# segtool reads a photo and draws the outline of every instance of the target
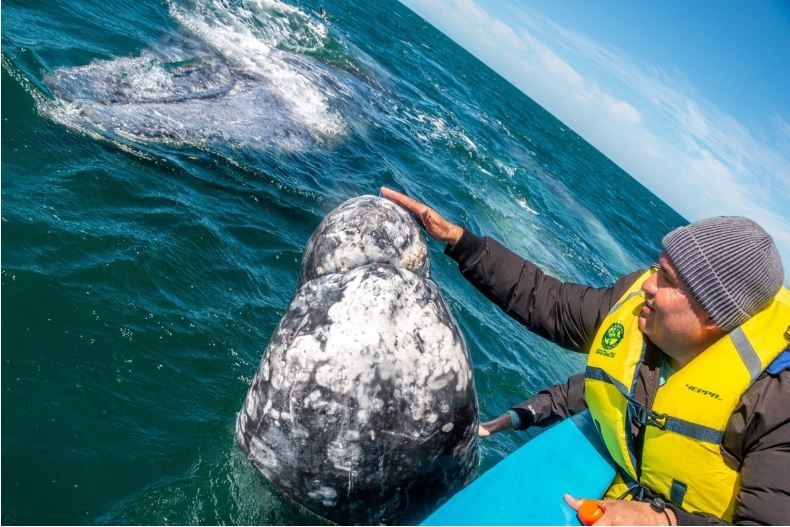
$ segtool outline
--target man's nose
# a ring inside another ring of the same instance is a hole
[[[657,288],[657,273],[651,276],[642,283],[641,289],[650,297],[654,296]]]

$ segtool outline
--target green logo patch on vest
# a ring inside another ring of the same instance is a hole
[[[625,332],[624,327],[621,323],[616,322],[611,324],[604,334],[601,340],[601,344],[605,350],[611,350],[617,346],[623,340]]]

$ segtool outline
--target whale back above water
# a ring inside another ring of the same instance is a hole
[[[92,102],[105,105],[122,104],[166,103],[182,102],[192,99],[205,99],[226,95],[236,84],[236,77],[227,65],[218,57],[205,56],[165,62],[150,53],[139,57],[115,59],[111,61],[98,61],[84,66],[57,69],[45,78],[47,84],[55,94],[70,102]]]
[[[337,269],[315,277],[303,271],[303,280],[267,347],[237,419],[236,439],[247,456],[266,478],[287,495],[316,514],[341,524],[417,523],[440,503],[472,479],[478,464],[477,440],[478,407],[469,357],[462,334],[434,283],[402,264],[404,248],[425,247],[419,231],[411,219],[392,215],[389,202],[369,196],[348,201],[328,216],[310,240],[303,262],[346,262]],[[370,258],[334,259],[344,247],[370,247]],[[387,251],[381,235],[374,243],[362,242],[379,227],[398,241]],[[322,241],[322,233],[345,233],[340,243]],[[416,271],[426,272],[429,264],[426,252]],[[386,252],[392,257],[379,262]]]
[[[85,65],[59,67],[46,73],[44,81],[52,97],[38,98],[41,114],[74,129],[127,146],[137,147],[158,144],[195,147],[225,154],[228,149],[242,148],[257,152],[307,151],[319,145],[330,146],[345,135],[345,123],[339,107],[357,89],[365,90],[366,80],[333,66],[332,59],[350,60],[342,43],[330,35],[325,24],[310,14],[280,3],[232,3],[210,0],[167,2],[176,28],[135,56],[97,58]]]
[[[273,146],[285,149],[302,149],[305,145],[330,139],[339,133],[339,119],[319,98],[315,109],[304,109],[302,101],[289,100],[272,77],[243,70],[212,51],[186,49],[166,53],[149,50],[140,56],[98,61],[83,66],[57,69],[45,77],[45,83],[56,98],[43,106],[44,113],[69,126],[110,137],[146,143],[164,143],[205,147],[226,145],[263,148]],[[322,64],[307,57],[299,57],[299,77],[321,76]],[[291,68],[286,60],[290,52],[271,49],[270,55],[278,57],[283,68]]]

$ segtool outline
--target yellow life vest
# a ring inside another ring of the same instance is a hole
[[[790,292],[783,287],[769,306],[712,345],[671,376],[658,391],[651,408],[646,408],[633,399],[639,368],[644,358],[645,340],[638,326],[639,315],[644,299],[641,286],[655,271],[651,269],[640,277],[615,305],[604,320],[591,346],[586,369],[585,398],[609,452],[620,468],[620,476],[607,493],[606,498],[621,498],[624,490],[646,488],[690,512],[705,512],[730,522],[739,486],[739,472],[725,463],[720,447],[726,425],[741,397],[753,382],[788,345],[786,334],[790,329]],[[646,425],[641,461],[635,458],[631,423],[634,417]]]

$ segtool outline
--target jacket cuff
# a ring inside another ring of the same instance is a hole
[[[701,514],[693,514],[686,511],[671,502],[666,503],[667,508],[673,510],[676,516],[677,525],[723,525],[726,524],[719,519],[711,515]]]
[[[483,239],[478,237],[469,230],[464,229],[461,237],[455,245],[448,244],[444,249],[445,254],[453,259],[457,262],[466,261],[480,253],[483,249],[484,244]]]
[[[513,407],[508,410],[516,413],[519,419],[518,426],[514,426],[514,430],[525,430],[534,424],[535,420],[535,417],[533,413],[523,408],[519,407]]]

